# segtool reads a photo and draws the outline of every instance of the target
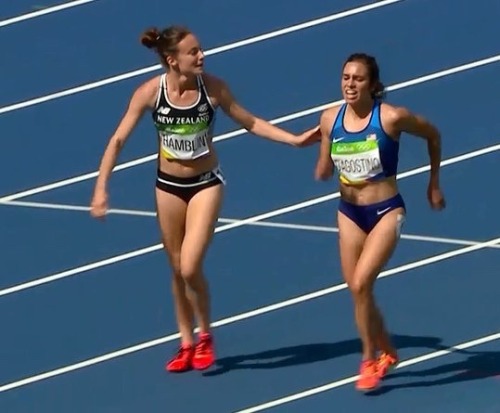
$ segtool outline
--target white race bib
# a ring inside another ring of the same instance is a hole
[[[191,160],[202,156],[208,154],[210,150],[208,142],[210,130],[205,130],[199,133],[180,135],[175,133],[161,132],[159,134],[161,142],[161,151],[163,156],[168,159]]]
[[[367,141],[349,142],[333,142],[331,146],[331,157],[339,173],[342,180],[349,183],[358,183],[363,182],[383,172],[378,144],[377,140],[365,140]]]

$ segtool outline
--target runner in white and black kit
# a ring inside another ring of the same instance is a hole
[[[161,155],[166,159],[193,160],[209,155],[211,148],[211,140],[215,123],[216,109],[212,104],[205,86],[202,75],[197,76],[198,97],[193,104],[183,107],[173,104],[167,95],[167,77],[164,73],[160,78],[160,84],[157,101],[152,115],[158,134]],[[156,186],[162,190],[176,195],[187,202],[197,193],[201,190],[221,183],[226,184],[219,166],[209,171],[193,177],[181,178],[166,173],[159,169]]]
[[[98,218],[105,215],[108,207],[107,185],[118,156],[127,139],[145,112],[151,111],[158,134],[158,171],[156,183],[156,207],[164,246],[172,269],[176,316],[181,337],[180,347],[174,358],[167,363],[166,370],[173,372],[207,368],[213,364],[215,356],[210,325],[210,301],[206,279],[203,273],[203,260],[212,237],[221,205],[225,180],[221,172],[218,159],[212,142],[216,109],[220,106],[226,114],[251,133],[274,141],[301,147],[316,143],[320,140],[319,125],[299,135],[294,135],[251,114],[236,101],[224,81],[203,71],[204,55],[198,40],[188,28],[173,26],[161,31],[155,28],[145,31],[141,38],[142,44],[156,52],[165,68],[165,73],[148,80],[137,88],[130,101],[127,111],[109,142],[102,158],[91,204],[91,215]],[[193,336],[195,316],[200,332],[197,341]]]

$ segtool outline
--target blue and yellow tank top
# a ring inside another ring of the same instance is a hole
[[[380,180],[397,174],[399,151],[399,142],[388,135],[382,128],[380,117],[380,101],[375,101],[368,124],[363,130],[356,132],[347,132],[344,126],[344,119],[346,104],[342,105],[337,116],[331,132],[331,158],[338,172],[341,182],[350,185],[362,184],[367,182]]]

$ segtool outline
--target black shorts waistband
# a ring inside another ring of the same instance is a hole
[[[180,177],[168,174],[158,169],[157,172],[157,181],[165,184],[180,187],[193,187],[207,183],[218,179],[224,182],[221,170],[217,167],[212,170],[205,172],[195,176],[189,177]]]

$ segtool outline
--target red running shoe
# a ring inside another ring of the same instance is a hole
[[[183,344],[185,345],[181,345],[178,351],[174,357],[166,364],[166,369],[167,371],[176,373],[188,371],[192,368],[192,363],[194,352],[193,346],[188,344]]]
[[[195,347],[192,361],[192,365],[194,369],[201,370],[205,370],[213,364],[215,360],[215,356],[213,340],[211,333],[200,333],[199,340]]]
[[[377,368],[377,360],[365,360],[361,362],[359,378],[356,383],[356,389],[360,391],[369,391],[373,390],[377,388],[380,382],[381,378],[378,373]]]
[[[395,352],[391,354],[383,352],[379,357],[377,361],[377,369],[378,373],[381,378],[385,377],[391,370],[395,369],[399,362],[398,356]]]

